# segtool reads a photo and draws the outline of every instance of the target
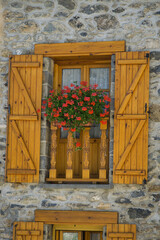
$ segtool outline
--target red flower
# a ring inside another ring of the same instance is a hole
[[[70,86],[72,87],[76,87],[75,86],[72,82]]]
[[[62,110],[62,108],[58,108],[58,111],[61,112]]]
[[[80,141],[79,143],[78,141],[76,144],[76,147],[80,147],[81,145]]]
[[[45,99],[44,101],[43,99],[42,104],[46,104],[47,103]]]
[[[54,116],[55,117],[59,117],[59,113],[55,113]]]
[[[105,117],[105,112],[104,114],[100,113],[100,117]]]
[[[93,87],[96,88],[98,87],[98,84],[94,84]]]
[[[67,107],[68,105],[69,104],[63,103],[62,107]]]
[[[70,89],[68,86],[64,86],[65,91],[66,90],[70,90]]]
[[[63,95],[65,99],[66,98],[69,96],[66,94]]]
[[[61,124],[63,126],[67,125],[66,124],[66,121],[62,121]]]
[[[109,104],[104,106],[106,107],[104,108],[109,108]]]
[[[40,108],[44,109],[47,107],[42,105],[42,107]]]
[[[57,111],[55,107],[54,109],[51,110],[54,112],[56,112]]]
[[[44,112],[44,116],[47,117],[49,115],[45,113]]]
[[[84,101],[90,101],[90,97],[84,97]]]
[[[86,107],[82,107],[82,110],[85,111],[88,109]]]
[[[95,106],[95,102],[91,102],[91,105]]]
[[[93,114],[93,110],[89,110],[89,114]]]
[[[58,96],[58,100],[60,100],[64,98],[62,96]]]
[[[93,96],[97,96],[97,93],[93,92],[92,95]]]
[[[63,130],[68,130],[68,128],[63,128]]]
[[[111,99],[106,95],[104,95],[104,100],[109,101],[110,103]]]
[[[81,117],[76,117],[76,119],[80,121],[81,119]]]
[[[37,113],[40,112],[42,111],[39,109],[37,109]]]
[[[83,105],[83,101],[81,102],[79,102],[79,106],[82,106]]]
[[[79,91],[79,95],[82,95],[82,91],[80,89]]]
[[[82,81],[79,83],[83,86],[87,86],[87,82],[86,81]]]
[[[107,124],[107,121],[101,120],[100,123],[105,124]]]
[[[100,98],[99,100],[100,104],[102,102]]]
[[[73,94],[72,97],[73,98],[78,100],[78,96],[75,94]]]
[[[71,128],[71,132],[75,132],[76,130],[76,128]]]
[[[65,118],[66,117],[69,117],[69,114],[68,113],[64,113]]]
[[[71,115],[71,118],[73,118],[73,115]]]
[[[54,90],[50,90],[49,93],[54,93]]]

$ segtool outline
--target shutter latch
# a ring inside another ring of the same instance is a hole
[[[145,103],[145,114],[147,111],[147,103]]]

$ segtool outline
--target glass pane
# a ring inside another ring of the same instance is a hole
[[[97,84],[98,84],[98,88],[96,89],[109,89],[109,68],[90,68],[90,85]]]
[[[80,85],[81,79],[81,69],[63,69],[62,72],[62,89],[65,86],[71,87],[70,86],[71,83],[78,85]]]
[[[63,69],[62,72],[62,89],[65,86],[71,87],[70,86],[71,83],[78,85],[80,85],[81,79],[81,69]],[[61,131],[60,138],[65,139],[66,139],[68,135],[68,131],[67,130],[63,130],[63,128],[61,128]],[[76,133],[76,138],[79,138],[79,133]]]
[[[91,237],[90,240],[100,240],[100,233],[91,233]]]
[[[90,130],[90,138],[100,138],[101,137],[100,124],[95,125],[97,124],[93,124],[93,125]]]
[[[72,232],[74,233],[70,233],[67,232],[63,233],[63,240],[78,240],[78,233]]]

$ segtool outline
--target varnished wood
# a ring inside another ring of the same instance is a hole
[[[29,116],[25,115],[26,116],[22,115],[24,116],[16,115],[10,115],[9,118],[9,120],[14,120],[25,121],[23,120],[35,121],[39,118],[38,117],[37,115],[33,116],[34,115],[31,116],[27,115]]]
[[[32,169],[9,169],[7,170],[7,174],[10,174],[8,175],[13,174],[22,174],[20,175],[34,174],[32,175],[36,174],[36,170]]]
[[[51,182],[92,182],[96,183],[97,182],[108,183],[108,179],[104,178],[106,179],[93,178],[89,178],[85,177],[87,178],[82,179],[84,178],[73,178],[71,179],[67,178],[69,179],[63,178],[47,178],[46,181]]]
[[[26,230],[18,230],[17,232],[16,230],[16,235],[19,236],[40,236],[41,235],[41,231],[35,230],[28,231]]]
[[[44,210],[35,210],[35,221],[38,221],[43,222],[47,224],[47,222],[54,224],[79,224],[84,224],[91,225],[89,224],[103,225],[103,226],[108,223],[117,223],[118,219],[118,213],[116,212],[105,212],[99,211],[101,212],[85,211],[64,211]]]
[[[133,183],[142,184],[144,179],[147,179],[147,166],[148,158],[146,153],[148,148],[148,143],[146,139],[148,139],[148,112],[149,76],[149,59],[145,57],[147,52],[130,52],[126,53],[117,53],[116,56],[115,89],[115,107],[114,130],[114,142],[113,183]],[[138,58],[140,60],[137,62]]]
[[[49,177],[52,178],[56,178],[56,168],[57,152],[57,127],[52,124],[51,127],[51,163],[49,173]]]
[[[131,114],[133,115],[129,114],[117,114],[117,119],[122,120],[130,119],[131,120],[135,119],[144,120],[148,117],[147,116],[146,114],[135,114],[137,115]]]
[[[137,64],[141,65],[142,64],[147,64],[148,63],[148,59],[147,58],[145,59],[137,59],[127,60],[129,59],[125,60],[118,60],[118,62],[116,63],[126,65],[133,64],[131,65],[135,64],[137,65]]]
[[[23,67],[21,68],[36,68],[40,67],[40,62],[14,62],[13,64],[12,62],[12,67],[16,67],[17,68],[18,67],[19,68]]]
[[[72,134],[72,132],[70,131],[68,132],[67,143],[67,165],[66,174],[66,178],[73,178],[73,161],[74,151],[73,153],[74,149],[74,140]]]
[[[36,111],[34,106],[33,105],[32,101],[26,89],[22,79],[17,69],[18,68],[13,67],[12,70],[14,74],[19,85],[20,89],[24,96],[30,109],[31,109],[31,115],[36,115]]]
[[[13,229],[13,240],[22,239],[20,240],[24,239],[39,240],[43,240],[43,223],[41,222],[14,222]]]
[[[106,233],[107,240],[114,240],[114,239],[118,240],[125,239],[129,239],[136,240],[136,225],[134,224],[107,224],[107,235]]]
[[[144,125],[145,121],[146,120],[140,120],[140,121],[134,133],[127,146],[120,159],[116,167],[117,170],[121,169],[126,159],[126,157],[127,157],[137,138]]]
[[[8,182],[39,182],[39,170],[40,148],[40,141],[41,119],[41,112],[36,113],[38,109],[41,109],[42,78],[43,57],[38,55],[17,55],[11,57],[11,68],[9,82],[9,95],[10,113],[8,117],[8,128],[7,161],[7,165],[6,169],[7,179]],[[34,67],[35,63],[40,63],[36,66],[38,67]],[[32,64],[28,65],[28,63],[33,63],[34,63],[32,68]],[[25,63],[29,67],[24,67]],[[32,163],[30,160],[27,159],[32,159]],[[7,172],[8,168],[10,172]],[[12,64],[13,64],[14,62],[14,68]]]
[[[18,138],[18,142],[20,143],[21,148],[25,155],[26,159],[27,163],[28,161],[29,166],[31,169],[35,169],[35,166],[32,159],[31,158],[30,154],[25,144],[22,136],[19,130],[15,121],[14,120],[10,122],[11,125],[17,138]]]
[[[146,171],[144,170],[116,170],[115,173],[117,175],[133,175],[142,176],[146,175]]]
[[[89,133],[90,129],[89,127],[85,127],[85,129],[83,131],[83,146],[82,161],[82,177],[83,179],[87,179],[90,178],[89,163],[90,146],[90,137]]]
[[[42,54],[45,56],[54,56],[52,57],[61,56],[91,56],[95,56],[99,55],[102,56],[110,54],[110,55],[116,52],[125,51],[125,41],[113,41],[107,42],[103,41],[105,42],[88,42],[72,43],[68,43],[48,44],[35,44],[35,54]]]
[[[143,64],[138,71],[134,79],[133,80],[133,81],[128,91],[127,92],[125,97],[122,103],[118,112],[118,114],[122,114],[133,93],[143,73],[147,65],[145,64]]]

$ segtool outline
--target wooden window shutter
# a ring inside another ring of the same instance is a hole
[[[133,225],[127,224],[107,224],[107,240],[122,240],[120,239],[129,240],[136,240],[136,225],[132,224]]]
[[[39,55],[18,55],[10,57],[10,66],[9,89],[9,112],[8,117],[7,148],[6,178],[8,182],[39,182],[39,171],[40,149],[40,141],[41,119],[41,112],[36,110],[41,109],[42,79],[43,56]]]
[[[43,240],[43,223],[41,222],[15,222],[13,228],[13,240],[28,240],[26,239],[33,240]]]
[[[115,106],[114,129],[114,149],[113,172],[113,183],[122,183],[131,184],[129,183],[142,184],[147,178],[148,149],[148,116],[149,94],[149,52],[123,52],[116,54],[116,61],[115,84]]]

